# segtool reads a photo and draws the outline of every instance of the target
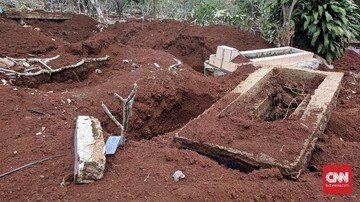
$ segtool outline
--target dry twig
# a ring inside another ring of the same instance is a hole
[[[40,59],[36,58],[22,59],[17,59],[6,57],[10,60],[17,64],[20,62],[36,63],[36,62],[41,64],[45,66],[47,69],[36,68],[33,66],[31,66],[23,72],[18,72],[13,70],[2,68],[0,68],[0,72],[2,73],[6,73],[7,75],[26,76],[37,76],[43,74],[51,74],[60,72],[67,69],[70,69],[78,67],[84,64],[85,63],[94,62],[105,61],[109,60],[109,56],[107,56],[99,58],[85,58],[78,62],[78,63],[71,65],[64,66],[56,69],[52,69],[47,63],[58,58],[59,56],[58,54],[57,56],[50,58]],[[39,69],[39,71],[35,72],[29,72],[30,70],[29,69],[33,70],[35,69]]]
[[[179,60],[175,58],[172,58],[177,62],[174,64],[169,66],[169,69],[170,71],[175,70],[180,67],[182,66],[182,62]]]
[[[283,119],[284,121],[286,119],[289,112],[291,106],[294,101],[298,106],[296,99],[294,97],[288,105],[287,110]]]
[[[131,117],[132,113],[133,102],[134,102],[137,90],[137,83],[135,82],[132,90],[126,99],[122,97],[116,93],[114,93],[114,97],[118,99],[119,101],[123,103],[123,115],[122,124],[117,120],[115,116],[114,117],[108,108],[104,103],[102,103],[102,107],[108,116],[115,124],[121,131],[121,141],[120,146],[124,147],[125,145],[125,139],[128,126],[128,122],[130,117]]]
[[[54,156],[48,157],[35,161],[32,162],[19,167],[9,171],[2,174],[0,174],[0,178],[4,177],[5,176],[13,173],[18,171],[22,169],[36,164],[41,163],[48,160],[58,157],[65,156],[63,155],[57,155],[59,156]]]

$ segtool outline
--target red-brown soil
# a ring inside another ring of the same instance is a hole
[[[75,38],[70,37],[59,30],[62,25],[49,22],[38,22],[38,26],[42,27],[39,32],[32,27],[26,28],[12,21],[0,19],[0,57],[49,57],[61,54],[60,59],[50,64],[54,67],[75,63],[84,57],[102,57],[108,54],[111,59],[107,62],[92,63],[57,74],[28,78],[15,78],[14,85],[0,85],[0,128],[0,174],[30,162],[50,156],[61,156],[21,170],[10,175],[0,178],[0,201],[121,201],[242,201],[246,200],[261,201],[357,201],[360,196],[359,161],[360,156],[359,137],[359,79],[354,78],[354,73],[358,75],[360,62],[355,60],[351,52],[346,52],[345,57],[333,63],[337,69],[346,73],[343,88],[339,96],[339,104],[330,120],[328,129],[319,142],[311,161],[311,166],[297,182],[284,179],[277,169],[258,170],[248,174],[227,168],[208,158],[191,151],[181,150],[173,141],[174,132],[193,118],[197,116],[232,89],[256,69],[252,65],[244,66],[232,74],[215,78],[202,76],[202,64],[209,55],[215,53],[217,45],[227,45],[242,50],[271,47],[268,43],[256,36],[228,27],[217,25],[203,28],[189,24],[169,20],[163,21],[121,23],[113,25],[99,33],[93,32],[93,26],[83,28]],[[120,120],[121,106],[111,94],[115,92],[126,97],[136,80],[139,86],[130,123],[129,138],[125,150],[120,150],[115,156],[107,158],[107,167],[104,179],[89,185],[76,185],[71,182],[73,171],[73,135],[76,117],[80,115],[91,115],[100,119],[104,130],[108,133],[118,133],[116,126],[110,121],[101,108],[101,102],[105,103]],[[353,164],[353,195],[322,195],[322,183],[321,170],[323,164]],[[171,175],[177,170],[182,170],[187,177],[176,184]],[[176,63],[173,58],[180,59],[183,63],[182,69],[169,71],[168,67]],[[65,33],[77,32],[75,28],[64,26]],[[45,115],[29,112],[29,109],[45,112]],[[84,20],[91,24],[93,20],[79,17],[80,21]],[[130,64],[123,64],[122,60],[131,60]],[[351,66],[355,69],[346,69],[341,65]],[[94,69],[100,69],[102,73],[96,74]],[[158,63],[160,68],[155,67],[154,63]],[[2,79],[8,77],[1,74]],[[75,17],[73,24],[77,23]]]
[[[316,77],[313,79],[299,81],[285,76],[280,72],[276,71],[272,77],[265,83],[260,93],[254,95],[249,102],[242,105],[239,104],[230,111],[226,111],[226,107],[230,106],[232,102],[241,95],[236,93],[229,94],[218,102],[209,110],[199,118],[187,124],[181,131],[179,135],[194,141],[202,143],[203,142],[230,148],[235,149],[257,155],[265,154],[270,156],[280,163],[285,164],[294,160],[299,155],[304,143],[309,136],[311,131],[306,126],[312,125],[299,120],[300,117],[296,118],[289,117],[297,107],[300,102],[308,95],[313,95],[314,91],[324,79]],[[271,106],[269,111],[264,113],[264,116],[254,113],[259,104],[266,98],[271,99]]]
[[[44,33],[49,37],[55,37],[60,38],[70,43],[75,43],[79,41],[84,40],[88,38],[96,32],[98,31],[97,25],[96,21],[86,16],[82,15],[72,15],[72,19],[61,22],[52,21],[44,20],[46,21],[32,20],[25,20],[25,23],[34,27],[40,28],[40,31]]]
[[[241,55],[240,55],[238,56],[234,59],[231,61],[234,63],[238,63],[238,64],[242,63],[246,63],[251,61],[245,57]]]

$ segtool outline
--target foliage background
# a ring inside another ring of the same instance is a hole
[[[296,2],[293,14],[290,12],[291,17],[289,22],[284,23],[284,6],[288,9],[294,0],[156,0],[156,13],[158,18],[164,19],[168,18],[188,21],[203,26],[214,24],[219,24],[232,26],[260,35],[270,42],[281,45],[285,45],[290,41],[292,46],[306,46],[311,48],[317,53],[324,57],[330,63],[337,58],[341,57],[350,40],[357,38],[360,39],[359,17],[360,11],[350,6],[354,2],[360,6],[360,0],[318,0],[314,1],[298,0]],[[28,10],[43,9],[49,11],[59,11],[60,3],[64,12],[72,12],[93,15],[97,14],[98,10],[94,8],[93,1],[95,1],[105,14],[115,14],[125,17],[137,17],[154,15],[154,0],[27,0],[20,1],[16,0],[0,0],[0,5],[5,9],[14,8],[18,10]],[[345,9],[347,12],[334,12],[328,9],[326,14],[319,15],[319,7],[323,4],[337,4],[341,9]]]

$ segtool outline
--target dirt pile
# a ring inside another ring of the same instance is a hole
[[[34,27],[40,28],[40,31],[49,37],[55,37],[60,38],[70,43],[75,43],[87,39],[98,31],[97,24],[95,20],[90,17],[82,15],[72,15],[70,20],[62,21],[59,22],[53,21],[25,20],[25,23]]]
[[[173,29],[183,28],[193,35],[200,35],[194,38],[206,38],[208,47],[204,47],[200,44],[193,44],[191,38],[181,41],[182,46],[177,46],[176,51],[189,46],[197,49],[204,57],[199,57],[191,52],[186,52],[185,57],[197,58],[199,64],[203,63],[206,55],[215,52],[216,48],[221,42],[216,42],[217,38],[216,33],[222,28],[232,35],[246,36],[250,39],[250,34],[224,26],[217,26],[207,27],[205,32],[200,27],[189,24],[172,21],[155,21],[143,23],[135,22],[118,24],[111,26],[103,32],[95,34],[86,40],[86,35],[80,35],[84,40],[71,45],[65,40],[69,40],[67,35],[49,35],[56,30],[73,31],[73,27],[66,25],[84,22],[85,31],[92,30],[93,20],[83,16],[74,16],[71,20],[63,22],[39,21],[26,21],[33,27],[27,28],[17,26],[24,31],[33,31],[40,36],[32,39],[37,42],[44,38],[55,37],[53,41],[57,48],[40,57],[52,57],[56,55],[60,55],[59,59],[49,64],[53,67],[74,64],[84,57],[101,57],[107,55],[111,58],[109,62],[87,64],[73,70],[65,71],[59,74],[17,78],[13,83],[17,86],[35,88],[46,91],[60,91],[73,90],[79,88],[94,88],[116,82],[119,89],[110,84],[105,91],[101,93],[101,100],[95,96],[91,96],[97,104],[105,100],[113,110],[117,110],[116,115],[120,115],[122,109],[111,97],[106,95],[114,92],[126,94],[125,89],[132,86],[133,81],[138,80],[141,87],[136,101],[134,117],[131,121],[130,137],[138,140],[144,138],[146,139],[172,131],[181,126],[191,119],[202,113],[208,107],[255,69],[251,66],[243,67],[241,71],[227,77],[233,79],[220,78],[216,79],[203,77],[203,75],[194,71],[188,64],[194,65],[193,60],[184,61],[181,69],[172,71],[167,68],[176,62],[173,58],[183,58],[182,53],[172,54],[173,48],[163,48],[177,41],[181,34]],[[105,128],[112,133],[116,133],[117,129],[107,118],[99,107],[98,115],[103,117],[102,121]],[[240,43],[228,36],[223,38],[228,45],[235,46]],[[259,39],[254,45],[266,47],[267,43]],[[96,74],[94,70],[101,70],[101,75]],[[40,27],[40,32],[32,29],[36,27]],[[3,36],[9,38],[10,32]],[[153,33],[160,33],[155,38]],[[82,113],[90,113],[90,109]],[[18,50],[14,46],[13,51]],[[84,105],[78,108],[86,108]]]
[[[0,36],[1,40],[0,45],[0,57],[4,57],[8,56],[13,57],[30,57],[36,55],[42,55],[52,51],[56,49],[58,45],[49,37],[44,36],[43,34],[31,28],[25,28],[19,24],[15,22],[8,21],[0,19]]]
[[[86,49],[87,51],[80,50],[79,44],[75,45],[80,53],[92,55],[104,52],[108,52],[107,47],[114,43],[126,45],[141,48],[148,48],[165,51],[173,55],[199,72],[203,72],[203,62],[208,59],[210,54],[214,54],[218,45],[227,45],[242,50],[250,50],[254,49],[272,47],[268,42],[250,33],[240,31],[232,27],[216,25],[205,27],[196,26],[192,24],[179,22],[172,20],[164,20],[162,21],[152,21],[144,23],[139,22],[123,23],[119,23],[111,26],[102,33],[94,36],[83,42],[81,47]]]
[[[360,105],[359,107],[360,99],[360,55],[350,50],[346,50],[346,51],[343,57],[333,62],[336,71],[341,71],[345,73],[342,90],[340,91],[338,104],[336,109],[333,113],[331,118],[327,129],[329,133],[333,133],[340,137],[345,141],[360,142],[360,128],[359,124],[360,116]]]

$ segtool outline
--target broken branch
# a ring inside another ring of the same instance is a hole
[[[9,171],[2,174],[0,174],[0,178],[4,177],[5,176],[13,173],[18,171],[22,169],[36,164],[41,163],[43,162],[57,157],[63,156],[65,155],[60,155],[58,156],[53,156],[45,158],[35,161],[32,162],[19,167]]]
[[[56,56],[49,58],[30,58],[18,59],[10,57],[5,57],[15,63],[20,62],[24,62],[33,63],[43,61],[41,62],[47,63],[51,61],[59,58],[60,56],[61,55],[56,55]]]
[[[64,66],[56,69],[53,69],[49,66],[46,63],[52,60],[56,60],[59,56],[55,56],[55,57],[43,59],[32,58],[28,59],[19,59],[9,58],[9,60],[14,60],[15,62],[18,61],[37,62],[44,65],[47,69],[40,69],[39,71],[35,72],[29,72],[27,71],[23,72],[19,72],[3,68],[0,68],[0,71],[3,72],[7,73],[7,75],[26,76],[37,76],[43,74],[51,74],[60,72],[69,69],[75,68],[80,66],[84,64],[85,63],[94,62],[105,61],[109,60],[109,56],[107,56],[99,58],[87,58],[83,59],[77,63],[76,64]],[[32,67],[30,66],[30,68],[34,68]]]
[[[102,104],[102,108],[103,108],[105,112],[108,116],[115,124],[116,126],[122,130],[123,128],[122,123],[121,125],[119,121],[117,121],[117,120],[112,114],[105,104],[103,102]]]
[[[291,106],[294,102],[298,105],[296,100],[294,97],[288,105],[285,116],[284,117],[283,119],[284,121],[287,117]]]
[[[181,61],[175,58],[173,58],[176,62],[177,63],[169,66],[169,70],[175,70],[179,67],[181,67],[182,63]]]
[[[120,145],[123,146],[125,145],[125,139],[128,126],[128,122],[130,117],[131,117],[132,113],[133,102],[134,102],[138,86],[136,82],[135,82],[132,90],[126,99],[122,97],[116,93],[114,93],[114,97],[118,99],[119,101],[123,103],[123,117],[122,124],[112,115],[110,111],[104,103],[102,103],[102,107],[111,120],[117,125],[117,127],[121,129],[121,141]]]

